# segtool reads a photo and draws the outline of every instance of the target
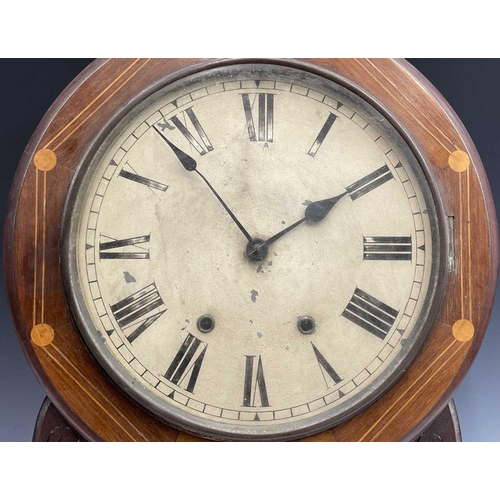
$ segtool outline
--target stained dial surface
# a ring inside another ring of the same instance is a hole
[[[165,87],[132,110],[110,135],[76,187],[71,236],[75,241],[76,275],[71,278],[83,335],[105,369],[135,400],[167,422],[210,437],[235,438],[280,438],[306,435],[347,418],[380,394],[421,346],[436,273],[437,236],[435,209],[420,165],[394,128],[364,101],[337,84],[299,70],[268,65],[239,65],[206,72]]]

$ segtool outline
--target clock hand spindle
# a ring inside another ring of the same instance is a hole
[[[156,131],[172,150],[186,170],[196,172],[200,176],[210,189],[236,224],[250,243],[253,239],[248,232],[229,208],[216,191],[205,177],[197,169],[197,165],[196,160],[180,149],[171,142],[165,137],[155,128]]]

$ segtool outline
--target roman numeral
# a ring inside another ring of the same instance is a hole
[[[207,345],[203,346],[203,342],[191,334],[188,335],[177,353],[165,374],[165,378],[174,384],[180,387],[189,373],[190,375],[185,391],[193,393],[204,358],[207,349]],[[197,351],[198,355],[195,357]]]
[[[365,292],[357,288],[354,293],[342,315],[357,325],[381,339],[384,339],[394,323],[399,311],[396,310]]]
[[[122,169],[118,175],[118,176],[146,186],[150,188],[150,189],[154,189],[162,191],[167,191],[168,186],[158,182],[139,175],[138,174],[126,171]]]
[[[113,305],[110,306],[113,314],[122,331],[133,329],[127,336],[127,340],[132,343],[166,311],[164,310],[154,312],[164,304],[159,294],[155,284],[153,283]]]
[[[243,105],[247,126],[250,141],[273,142],[274,128],[274,94],[258,93],[253,94],[243,93],[242,96]],[[252,110],[252,106],[255,102],[258,98],[258,127],[256,132]],[[251,104],[250,95],[254,96]]]
[[[308,153],[310,156],[314,157],[328,134],[337,117],[337,116],[331,113],[330,112],[329,116],[325,122],[316,139],[310,149]]]
[[[261,356],[259,354],[256,373],[254,380],[254,361],[257,356],[246,356],[244,388],[243,397],[243,407],[255,407],[255,401],[257,393],[257,387],[258,389],[260,398],[261,406],[266,407],[270,406],[268,398]]]
[[[385,165],[380,168],[347,187],[346,189],[353,201],[393,178],[393,176],[388,167]]]
[[[184,136],[201,156],[214,149],[205,131],[201,125],[191,106],[180,114],[172,117],[170,119],[175,126]],[[187,127],[178,117],[185,114],[188,117],[198,137],[198,139],[189,131]]]
[[[100,253],[99,252],[100,259],[149,259],[149,250],[139,246],[141,244],[149,243],[150,239],[150,235],[146,235],[137,237],[119,240],[115,240],[106,242],[101,242],[99,247]],[[129,247],[130,246],[147,251],[141,252],[132,251],[120,252],[109,252],[108,250],[119,248]],[[106,236],[105,236],[107,239],[112,239]],[[101,235],[102,238],[105,235]]]
[[[320,367],[327,389],[329,385],[325,376],[325,372],[333,381],[335,385],[343,380],[341,378],[332,367],[326,360],[324,357],[312,342],[311,343],[312,347],[318,363]]]
[[[368,236],[363,238],[363,260],[406,260],[411,261],[412,255],[412,245],[411,236],[407,237],[398,237],[392,236],[384,237]]]

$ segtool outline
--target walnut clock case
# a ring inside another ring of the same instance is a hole
[[[415,439],[438,416],[465,375],[481,343],[492,307],[498,264],[498,235],[492,199],[481,161],[465,129],[439,93],[405,60],[96,60],[64,91],[40,124],[23,156],[12,188],[5,232],[5,263],[11,308],[24,353],[54,405],[85,439],[111,441],[246,440],[394,441]]]

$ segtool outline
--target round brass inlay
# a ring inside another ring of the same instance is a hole
[[[34,163],[37,168],[42,171],[49,171],[53,169],[56,165],[57,161],[57,156],[52,150],[48,149],[40,149],[34,156]]]
[[[470,164],[470,159],[469,155],[465,152],[461,150],[457,150],[450,154],[448,159],[448,163],[451,169],[457,172],[461,172],[465,171],[469,168]]]
[[[474,332],[474,325],[468,320],[464,319],[460,319],[455,322],[452,327],[452,332],[454,336],[457,340],[461,342],[466,342],[473,338]]]
[[[41,347],[44,347],[52,343],[55,336],[55,333],[53,329],[50,325],[44,323],[40,323],[35,325],[31,331],[31,339],[33,343]]]

